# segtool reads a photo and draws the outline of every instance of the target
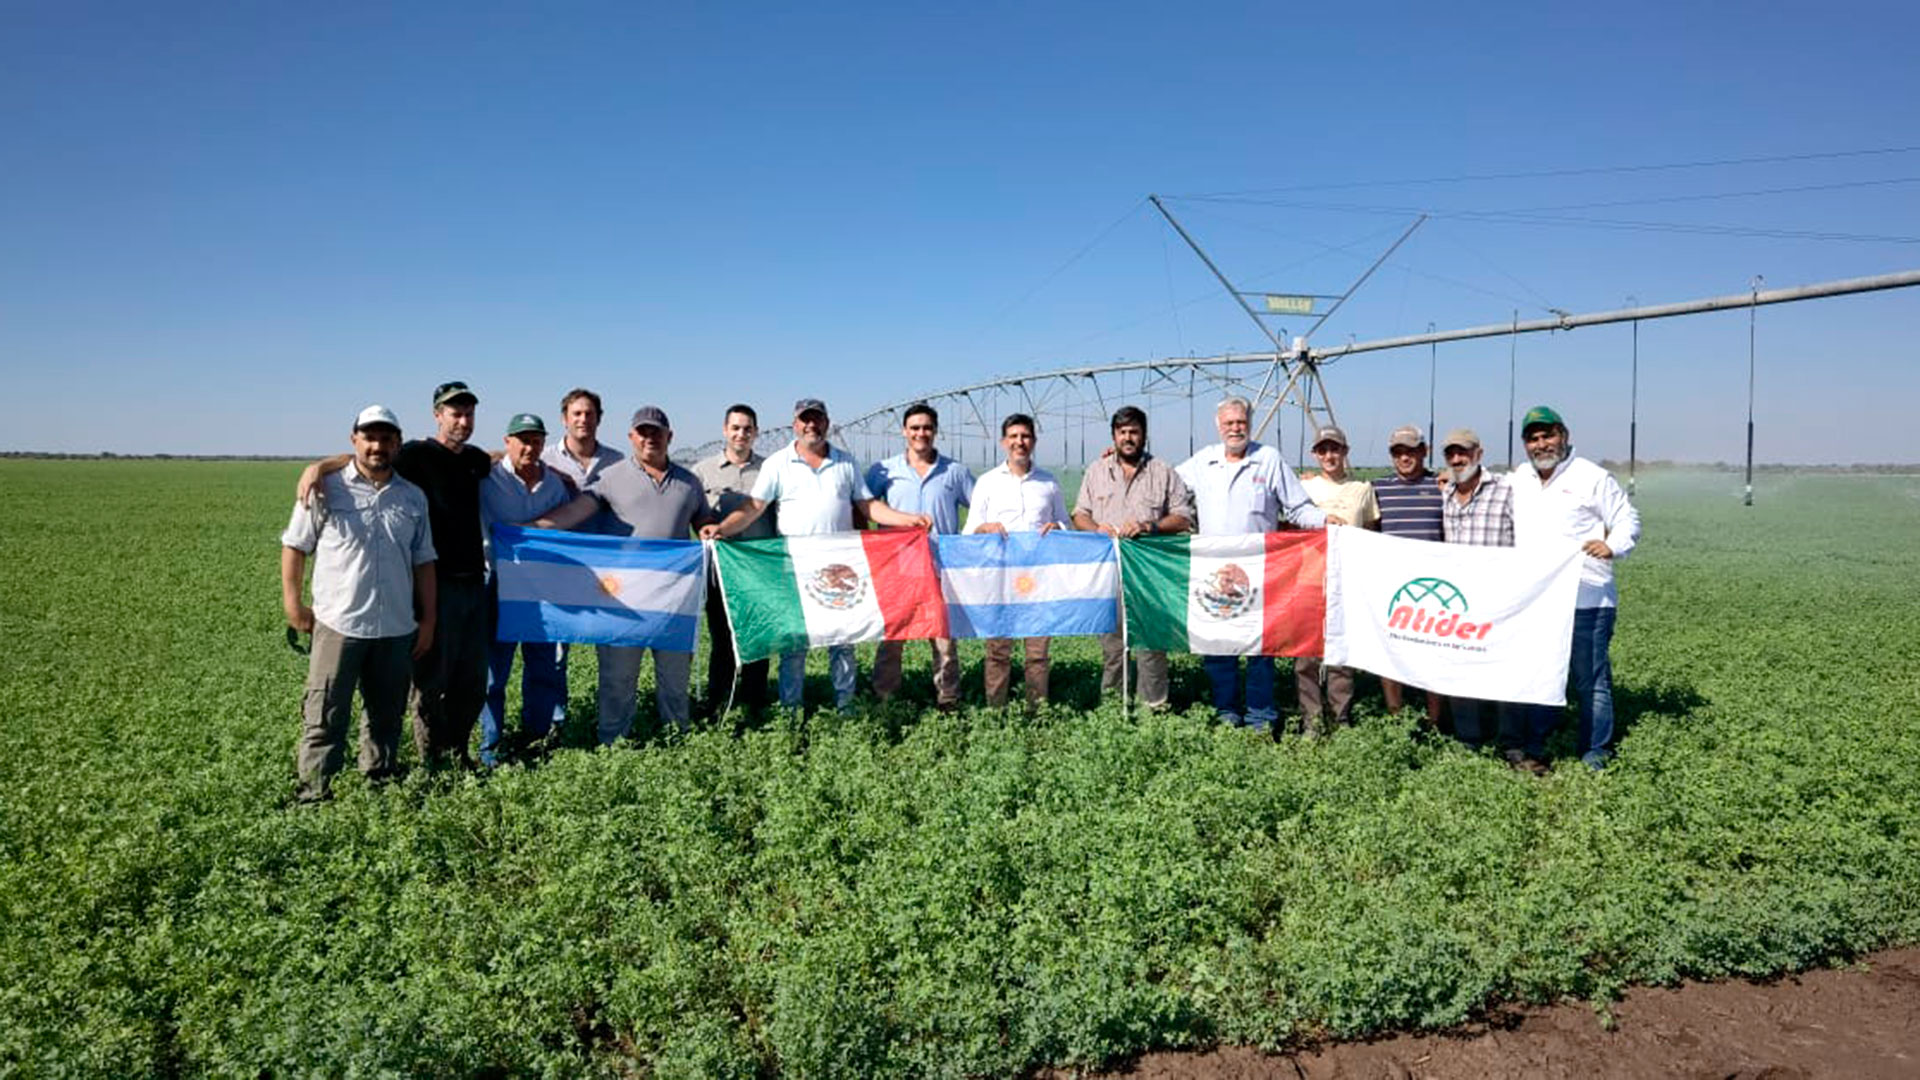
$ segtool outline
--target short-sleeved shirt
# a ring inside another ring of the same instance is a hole
[[[426,494],[438,558],[436,573],[441,579],[483,576],[485,567],[480,511],[480,487],[494,466],[489,454],[468,443],[455,452],[434,438],[405,442],[395,458],[394,470]]]
[[[1443,529],[1446,542],[1479,546],[1514,547],[1513,490],[1507,479],[1492,473],[1482,467],[1478,484],[1463,504],[1456,496],[1456,486],[1451,479],[1443,481]]]
[[[546,446],[541,455],[543,463],[565,475],[575,484],[576,488],[583,490],[597,479],[603,471],[624,459],[626,455],[602,442],[597,442],[595,452],[587,459],[576,458],[567,448],[563,438]]]
[[[934,533],[957,533],[960,529],[959,506],[970,506],[975,484],[974,476],[966,465],[940,454],[923,478],[913,466],[906,454],[902,453],[873,465],[866,474],[866,485],[874,497],[882,499],[892,508],[909,514],[925,514],[932,519]]]
[[[314,619],[346,637],[367,639],[397,637],[414,631],[413,567],[436,560],[428,499],[418,487],[397,475],[379,485],[361,473],[355,460],[342,469],[320,479],[322,498],[311,508],[297,503],[280,541],[284,546],[314,555],[312,586]]]
[[[718,517],[723,520],[748,502],[765,460],[763,456],[752,452],[745,464],[734,463],[724,451],[694,464],[690,469],[701,483],[706,498]],[[777,507],[770,506],[758,517],[736,536],[740,539],[758,539],[777,535]]]
[[[752,499],[779,506],[779,534],[787,536],[817,535],[852,531],[852,503],[873,498],[853,458],[840,448],[829,446],[827,456],[816,469],[800,457],[793,443],[767,457],[753,490]]]
[[[1193,522],[1196,516],[1193,497],[1186,483],[1172,467],[1149,453],[1144,455],[1129,480],[1117,456],[1100,459],[1087,466],[1074,508],[1075,514],[1086,512],[1097,525],[1117,528],[1131,521],[1154,522],[1169,514],[1178,514]]]
[[[539,518],[573,500],[578,492],[562,473],[542,464],[540,477],[530,489],[505,459],[495,463],[481,489],[481,512],[483,528],[489,540],[488,550],[489,566],[492,565],[491,528],[495,523],[518,524]]]
[[[1369,528],[1380,519],[1372,485],[1366,480],[1333,481],[1322,472],[1302,479],[1302,486],[1317,505],[1329,514],[1339,516],[1351,526]]]
[[[604,470],[587,490],[601,501],[604,510],[599,531],[607,535],[655,538],[687,538],[692,527],[709,523],[715,520],[699,480],[685,467],[671,462],[658,480],[633,458],[627,458]]]
[[[1033,466],[1023,475],[1016,476],[1004,463],[982,475],[974,486],[973,499],[965,532],[976,533],[983,524],[997,523],[1009,532],[1032,532],[1049,523],[1065,525],[1067,516],[1063,496],[1054,475],[1043,469]]]
[[[1380,528],[1383,533],[1409,538],[1439,542],[1444,539],[1443,518],[1443,497],[1433,474],[1424,472],[1414,480],[1406,480],[1395,474],[1372,481],[1380,516]]]
[[[1295,473],[1272,446],[1250,441],[1243,456],[1236,461],[1227,458],[1223,443],[1205,447],[1177,469],[1194,496],[1198,515],[1197,532],[1204,535],[1231,535],[1274,531],[1281,518],[1302,528],[1324,528],[1326,515],[1308,496]]]

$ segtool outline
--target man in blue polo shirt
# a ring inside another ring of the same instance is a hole
[[[749,500],[717,524],[701,528],[702,539],[724,539],[738,535],[776,503],[780,533],[788,537],[852,532],[855,508],[880,525],[932,528],[932,519],[924,514],[905,514],[873,496],[852,456],[826,441],[831,422],[825,404],[817,398],[802,398],[794,406],[795,441],[766,459]],[[855,692],[856,669],[853,646],[829,646],[829,665],[837,709],[845,710]],[[806,650],[781,655],[777,680],[782,707],[799,708],[803,702]]]
[[[1403,425],[1390,432],[1389,447],[1394,474],[1372,481],[1379,515],[1379,528],[1384,534],[1435,542],[1444,542],[1443,520],[1444,498],[1436,477],[1426,468],[1427,450],[1425,436],[1417,425]],[[1397,713],[1404,705],[1404,687],[1398,682],[1382,677],[1381,682],[1387,710]],[[1425,705],[1429,725],[1438,728],[1442,709],[1442,696],[1425,691]]]
[[[970,505],[975,477],[965,465],[939,453],[934,444],[938,433],[938,414],[926,401],[910,404],[903,417],[904,452],[871,466],[865,478],[870,492],[896,510],[931,517],[934,532],[951,534],[960,532],[960,507]],[[937,707],[946,712],[959,707],[960,669],[957,646],[951,638],[930,639]],[[883,641],[877,647],[872,681],[875,695],[884,704],[900,689],[903,642]]]

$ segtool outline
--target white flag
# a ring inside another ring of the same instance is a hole
[[[1406,684],[1452,696],[1547,705],[1564,704],[1575,606],[1584,555],[1570,540],[1564,549],[1489,547],[1419,541],[1345,527],[1332,529],[1328,546],[1326,618],[1326,663],[1360,668]]]

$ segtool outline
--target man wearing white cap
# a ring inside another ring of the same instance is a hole
[[[1358,528],[1378,528],[1379,513],[1371,483],[1353,478],[1348,471],[1349,442],[1341,427],[1329,425],[1317,430],[1312,451],[1322,471],[1302,479],[1302,485],[1318,507]],[[1332,724],[1349,724],[1354,690],[1354,668],[1323,665],[1320,657],[1297,657],[1295,663],[1297,699],[1301,711],[1303,734],[1317,736],[1329,711]]]
[[[345,467],[320,479],[324,500],[297,500],[282,540],[281,576],[284,612],[291,630],[312,633],[308,676],[302,704],[303,725],[296,755],[299,803],[316,803],[331,797],[331,779],[341,768],[356,686],[366,707],[359,744],[359,769],[372,781],[392,775],[405,711],[411,662],[431,648],[435,633],[436,589],[434,548],[427,501],[420,489],[395,474],[392,464],[400,445],[400,426],[392,411],[376,404],[361,411],[352,428],[353,452]],[[311,607],[301,601],[307,556],[314,556]]]
[[[803,397],[794,404],[794,442],[766,458],[750,497],[721,522],[701,529],[702,539],[724,539],[739,535],[771,506],[777,506],[780,533],[787,537],[852,532],[856,507],[877,525],[933,528],[929,515],[905,513],[874,497],[853,457],[826,440],[832,424],[823,400]],[[829,668],[837,709],[845,710],[855,693],[856,670],[853,646],[829,646]],[[806,650],[781,655],[777,678],[780,703],[784,708],[799,708],[803,702]]]

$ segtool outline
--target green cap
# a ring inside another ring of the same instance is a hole
[[[1521,429],[1523,434],[1530,428],[1537,425],[1543,425],[1565,427],[1564,422],[1559,414],[1550,407],[1542,405],[1531,408],[1525,415],[1522,422]]]
[[[435,409],[462,398],[466,398],[477,404],[477,397],[464,382],[455,380],[441,384],[434,389],[433,404]]]
[[[521,413],[513,416],[507,425],[506,434],[512,436],[527,433],[535,433],[543,435],[547,433],[543,420],[539,416],[529,413]]]

